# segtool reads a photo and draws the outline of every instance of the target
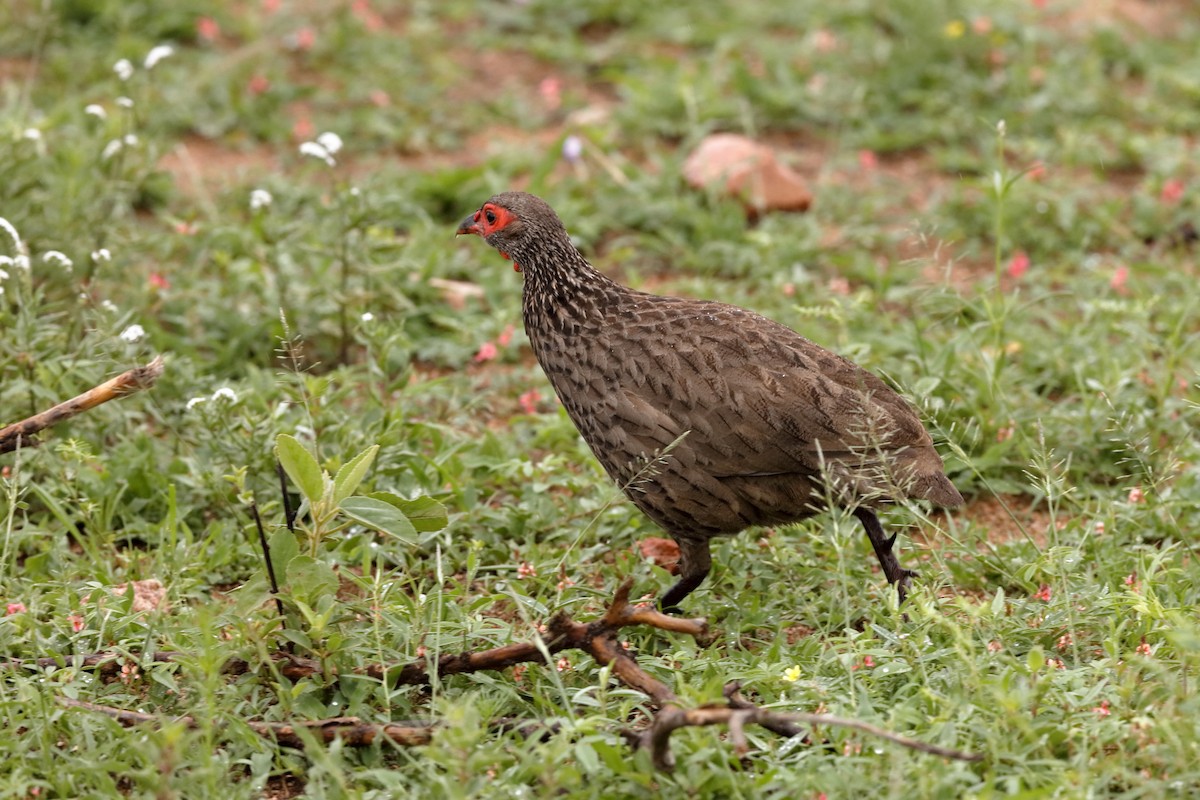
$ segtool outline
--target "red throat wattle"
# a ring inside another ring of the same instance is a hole
[[[518,273],[522,271],[521,267],[517,262],[513,261],[513,270]],[[512,260],[511,256],[507,252],[499,251],[501,256],[506,260]]]

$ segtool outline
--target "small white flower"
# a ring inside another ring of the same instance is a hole
[[[111,252],[106,248],[101,248],[92,252],[91,257],[94,262],[108,262],[112,260]]]
[[[197,406],[206,402],[207,402],[208,398],[201,396],[190,398],[186,405],[186,410],[192,410]]]
[[[169,45],[158,45],[150,50],[146,56],[144,62],[144,67],[148,70],[153,69],[153,67],[163,59],[171,56],[174,52],[173,47]]]
[[[8,272],[0,268],[0,281],[6,280],[10,277]],[[11,259],[8,260],[11,261]]]
[[[370,312],[365,312],[360,316],[361,321],[369,323],[374,320],[374,315]]]
[[[134,68],[131,62],[127,59],[122,58],[114,64],[113,69],[120,80],[125,81],[129,79],[133,74]]]
[[[103,160],[107,160],[121,150],[123,145],[121,139],[115,139],[108,142],[103,149],[101,154]]]
[[[116,99],[116,104],[124,108],[132,108],[135,102],[130,98],[126,96],[121,96]]]
[[[118,307],[111,300],[105,299],[100,304],[103,309],[111,313],[115,313],[118,311]]]
[[[145,330],[140,324],[134,324],[129,326],[119,334],[119,338],[126,342],[133,343],[138,341],[145,336]]]
[[[355,186],[349,190],[349,194],[354,197],[358,197],[361,195],[361,191],[359,187]]]
[[[106,119],[107,113],[105,109],[99,104],[90,104],[85,107],[84,112],[87,115],[93,116],[99,119]]]
[[[319,143],[312,141],[302,143],[299,147],[300,154],[311,156],[323,160],[327,165],[332,167],[337,164],[327,149]]]
[[[273,201],[273,197],[267,190],[261,189],[255,189],[251,191],[249,204],[252,211],[260,210],[271,205]]]
[[[338,153],[343,145],[343,141],[337,133],[327,131],[322,133],[316,138],[316,142],[322,146],[330,155]]]
[[[42,134],[40,130],[35,128],[26,128],[22,134],[22,138],[32,141],[40,141],[42,138]]]
[[[581,158],[583,150],[583,141],[579,136],[571,135],[563,139],[562,150],[563,159],[571,163],[575,163]]]
[[[134,146],[139,143],[138,137],[134,134],[130,133],[123,136],[123,141],[124,145],[129,146]]]
[[[231,404],[236,403],[238,400],[236,393],[231,389],[227,387],[221,387],[214,392],[211,399],[215,402],[220,401],[225,401]]]
[[[28,271],[30,270],[30,260],[28,256],[22,253],[16,256],[11,260],[14,267]]]
[[[56,250],[45,251],[42,257],[43,262],[48,263],[55,262],[67,269],[71,270],[73,266],[72,260],[63,253]]]
[[[18,252],[24,252],[24,246],[21,238],[15,227],[6,219],[0,216],[0,229],[4,230],[9,236],[15,245]]]

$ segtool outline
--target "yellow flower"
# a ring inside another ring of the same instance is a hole
[[[801,669],[797,664],[785,670],[782,679],[787,682],[793,683],[800,679],[802,674]]]
[[[944,25],[943,32],[947,38],[954,39],[961,38],[964,34],[966,30],[966,24],[961,20],[953,20]]]

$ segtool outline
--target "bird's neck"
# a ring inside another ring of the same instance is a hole
[[[527,329],[555,330],[565,333],[579,330],[579,326],[590,327],[587,321],[598,322],[620,294],[629,291],[597,271],[569,241],[555,242],[534,252],[512,255],[524,274],[523,312]]]

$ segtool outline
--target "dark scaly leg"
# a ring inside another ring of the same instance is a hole
[[[910,578],[918,573],[901,568],[894,551],[895,533],[890,537],[886,536],[879,520],[873,511],[864,507],[859,507],[852,512],[863,524],[887,580],[897,586],[899,601],[904,601],[911,583]]]
[[[665,613],[681,614],[678,604],[703,582],[709,573],[711,566],[711,557],[708,539],[675,538],[680,550],[679,577],[677,581],[663,596],[660,601],[660,606]]]

